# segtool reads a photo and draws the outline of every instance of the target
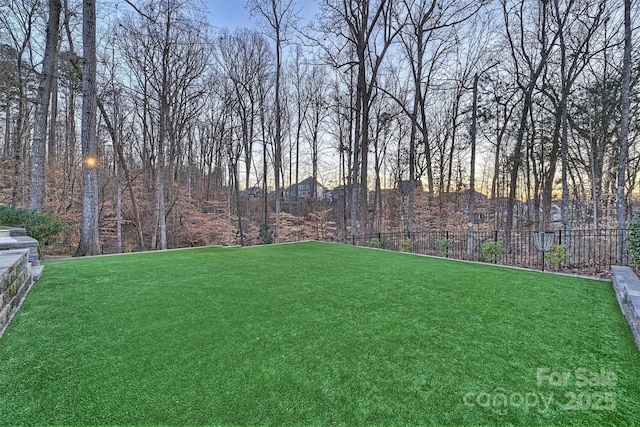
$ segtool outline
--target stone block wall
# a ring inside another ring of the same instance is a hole
[[[612,266],[613,282],[614,290],[618,301],[622,311],[629,324],[638,348],[640,349],[640,280],[636,275],[629,267],[617,266]]]
[[[4,237],[0,236],[0,250],[25,249],[29,249],[29,259],[33,267],[39,265],[38,250],[39,245],[38,241],[26,235],[26,231],[24,228],[16,227],[8,227],[10,232],[10,237]]]
[[[33,284],[33,280],[29,258],[30,249],[17,249],[15,250],[0,251],[0,337],[2,336],[6,328],[13,317],[20,307]]]

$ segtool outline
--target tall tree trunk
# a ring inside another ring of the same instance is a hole
[[[58,154],[57,131],[58,103],[58,81],[56,76],[57,72],[54,70],[51,92],[51,99],[49,125],[49,134],[47,144],[47,161],[50,168],[54,168]]]
[[[164,97],[160,109],[160,118],[159,139],[157,145],[156,170],[156,206],[157,212],[156,214],[157,222],[154,227],[157,229],[158,237],[154,249],[158,249],[163,250],[167,249],[166,217],[165,206],[165,157],[164,153],[165,149],[166,123],[166,110],[167,108],[166,97]]]
[[[1,158],[9,158],[11,151],[11,103],[11,88],[8,84],[5,89],[5,121],[4,138],[4,142],[2,154]]]
[[[79,245],[74,256],[96,255],[100,253],[98,218],[98,199],[97,146],[96,123],[97,110],[96,65],[96,0],[83,0],[83,53],[84,57],[82,79],[83,94],[81,138],[83,161],[83,199],[81,233]]]
[[[234,158],[232,165],[232,170],[234,198],[236,203],[236,209],[238,225],[238,230],[240,242],[240,246],[245,246],[245,239],[243,226],[242,205],[240,197],[238,169],[237,162],[238,164],[238,158]]]
[[[452,114],[451,131],[451,143],[449,152],[446,157],[447,167],[446,191],[448,194],[451,190],[451,185],[453,173],[453,163],[455,156],[455,151],[457,147],[457,137],[458,119],[460,112],[460,97],[461,93],[459,90],[456,95]],[[443,144],[446,145],[446,138],[444,138]],[[457,189],[454,191],[458,191]]]
[[[361,134],[361,141],[360,184],[360,189],[359,210],[360,214],[361,228],[365,233],[371,223],[369,211],[368,192],[368,159],[370,139],[369,134],[369,130],[371,102],[371,96],[368,90],[365,90],[362,97],[362,111]]]
[[[510,243],[510,236],[514,223],[514,210],[517,193],[517,181],[519,172],[520,164],[522,160],[522,151],[528,118],[529,112],[532,106],[532,93],[536,83],[532,80],[525,91],[523,103],[523,108],[521,114],[515,146],[512,158],[512,162],[511,171],[509,179],[509,194],[507,204],[507,214],[505,228],[506,237],[508,246]]]
[[[477,119],[478,99],[478,88],[479,74],[477,73],[473,77],[472,108],[472,120],[470,134],[471,155],[470,164],[469,189],[468,216],[468,234],[467,259],[472,260],[474,257],[474,228],[473,230],[475,219],[475,184],[476,150]]]
[[[274,161],[275,203],[275,243],[280,243],[281,211],[282,190],[280,181],[282,166],[282,117],[281,94],[282,49],[281,28],[275,0],[272,0],[274,22],[274,26],[276,41],[276,64],[275,87],[275,107],[276,111],[275,136],[275,157]]]
[[[626,212],[627,214],[625,187],[625,183],[628,155],[628,138],[630,114],[630,85],[632,36],[631,21],[631,0],[624,0],[624,37],[625,41],[624,48],[623,70],[622,77],[621,100],[620,146],[617,179],[617,218],[619,257],[619,261],[623,266],[628,263],[625,246]]]
[[[156,249],[167,250],[167,235],[165,203],[165,146],[168,138],[169,130],[168,126],[169,118],[169,98],[170,82],[169,69],[171,49],[170,41],[171,39],[172,17],[171,13],[167,12],[164,33],[164,37],[161,64],[161,78],[158,139],[157,144],[156,173],[156,199],[158,240],[156,243]]]
[[[37,99],[34,116],[34,125],[31,152],[31,168],[29,192],[29,210],[41,211],[45,200],[45,172],[47,127],[52,84],[57,64],[57,52],[60,22],[60,17],[62,6],[60,0],[49,0],[49,18],[46,33],[46,43],[43,61],[43,68],[38,88]]]
[[[561,112],[557,108],[554,112],[554,122],[552,142],[551,141],[552,146],[549,154],[548,167],[544,174],[542,187],[542,208],[543,212],[542,217],[542,229],[549,229],[551,222],[551,207],[552,203],[554,182],[557,168],[557,161],[560,154],[561,156],[561,128],[562,116]]]
[[[289,197],[290,203],[293,199],[297,201],[299,193],[298,191],[299,177],[300,153],[300,144],[303,122],[306,115],[306,109],[303,110],[302,93],[301,94],[302,79],[300,65],[300,51],[298,47],[296,51],[295,65],[296,67],[296,89],[297,111],[296,139],[295,150],[295,187],[291,186],[290,188],[295,188],[293,197],[290,193]]]
[[[114,164],[116,184],[116,247],[117,253],[123,253],[122,226],[122,191],[121,168],[119,164],[119,160],[117,158],[117,148],[114,144]],[[120,143],[120,137],[117,140],[118,147]]]
[[[20,65],[18,68],[19,89],[18,106],[18,114],[16,120],[16,129],[13,136],[12,150],[14,165],[12,197],[11,207],[18,207],[22,200],[24,173],[23,145],[24,143],[24,131],[26,119],[26,83],[22,75],[22,68]]]
[[[137,230],[139,245],[144,246],[142,223],[133,189],[133,181],[127,165],[122,146],[121,141],[116,130],[111,121],[102,101],[96,95],[96,103],[109,133],[116,152],[118,157],[119,165],[123,171],[132,205],[132,211],[136,221],[135,225]],[[71,176],[74,169],[75,143],[75,122],[73,114],[75,104],[73,90],[70,89],[67,104],[67,118],[66,116],[67,129],[65,133],[67,152],[65,161],[68,165],[64,176]],[[77,60],[72,60],[71,62],[79,78],[82,79],[83,73]],[[146,147],[146,113],[143,114],[143,151]],[[71,35],[69,23],[65,18],[65,27],[69,38]],[[72,58],[77,58],[74,51],[73,44],[70,44],[69,50]],[[146,99],[146,90],[145,92],[145,101]]]
[[[364,52],[358,55],[359,64],[358,69],[358,74],[356,84],[356,94],[354,118],[354,127],[353,150],[352,154],[353,156],[351,176],[352,187],[351,190],[351,204],[350,208],[351,212],[351,234],[353,239],[357,231],[357,223],[360,211],[360,194],[362,190],[361,180],[359,180],[362,150],[361,146],[362,128],[362,96],[365,79],[365,75]]]
[[[410,237],[414,230],[414,215],[415,193],[415,174],[416,140],[418,125],[417,121],[419,107],[423,105],[422,82],[424,51],[425,47],[423,41],[424,32],[423,29],[423,23],[421,23],[420,28],[416,29],[417,43],[417,52],[413,78],[414,82],[414,96],[411,117],[411,127],[409,145],[409,183],[408,188],[409,194],[408,209],[406,223],[406,231]],[[427,155],[427,159],[430,163],[430,155],[427,140],[423,141]],[[428,177],[430,191],[432,188],[432,179]],[[427,173],[431,176],[431,170]],[[423,131],[425,124],[423,121]]]
[[[561,65],[562,95],[560,107],[561,109],[561,167],[562,197],[561,216],[563,227],[564,244],[570,247],[571,243],[571,238],[569,230],[569,209],[570,199],[568,179],[569,156],[568,153],[568,87],[566,72],[566,50],[564,46],[564,39],[561,31],[560,37],[561,41]]]
[[[591,190],[593,209],[593,230],[597,232],[599,221],[599,198],[600,188],[596,171],[595,158],[596,158],[594,138],[593,136],[592,113],[590,109],[589,112],[589,165],[591,181]]]
[[[73,187],[75,183],[75,165],[77,137],[75,116],[76,102],[73,89],[67,88],[64,137],[65,145],[64,160],[63,172],[64,170],[63,189],[61,200],[64,206],[63,211],[66,213],[72,206],[74,201],[73,194]]]

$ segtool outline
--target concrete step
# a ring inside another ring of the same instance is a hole
[[[38,265],[36,266],[32,266],[31,269],[32,278],[34,282],[38,280],[41,277],[44,266],[42,265]]]

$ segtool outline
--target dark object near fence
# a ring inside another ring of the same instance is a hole
[[[553,243],[555,235],[554,231],[541,231],[534,233],[534,241],[536,249],[540,252],[542,252],[542,271],[544,271],[545,263],[545,254],[550,248]]]

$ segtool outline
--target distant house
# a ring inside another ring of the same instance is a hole
[[[258,198],[262,197],[262,189],[259,187],[250,187],[248,190],[248,194],[249,198]]]
[[[325,198],[325,194],[328,189],[313,179],[314,178],[310,177],[297,184],[293,184],[284,191],[284,196],[287,201],[291,198],[292,199],[296,198],[296,188],[297,190],[297,199],[309,199],[312,195],[312,191],[315,185],[315,195],[317,199],[321,199]]]
[[[495,213],[501,216],[505,216],[508,215],[509,197],[497,197],[489,201],[490,206],[492,206],[492,210],[495,209]],[[513,208],[514,218],[524,218],[526,214],[528,208],[526,203],[516,199],[514,201]]]
[[[469,211],[469,205],[471,192],[467,189],[460,192],[459,199],[460,206],[462,211],[466,213]],[[474,191],[474,204],[476,208],[483,206],[488,203],[490,197],[478,191]]]
[[[343,185],[341,185],[336,187],[332,190],[325,192],[325,198],[331,203],[335,203],[337,204],[342,203],[346,200],[347,194],[346,187]]]
[[[492,198],[491,202],[495,207],[495,212],[501,215],[506,215],[508,211],[509,199],[508,197],[497,197],[493,199]]]

